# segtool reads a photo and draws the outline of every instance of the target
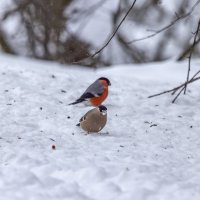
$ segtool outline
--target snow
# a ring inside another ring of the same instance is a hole
[[[148,96],[167,89],[173,88],[185,80],[187,71],[187,62],[176,63],[172,61],[139,65],[122,65],[94,70],[77,66],[65,66],[54,63],[12,57],[0,54],[0,76],[1,80],[0,89],[0,111],[1,115],[0,126],[0,191],[2,200],[45,200],[49,199],[98,200],[131,200],[135,199],[140,200],[200,200],[200,141],[199,137],[200,127],[200,120],[199,109],[200,105],[199,82],[190,85],[188,95],[181,96],[175,104],[171,104],[172,95],[163,95],[149,100]],[[83,105],[69,106],[67,105],[81,95],[87,86],[100,76],[106,76],[111,80],[110,94],[104,104],[108,109],[108,121],[106,127],[98,134],[85,135],[83,131],[75,126],[81,116],[91,108]],[[200,60],[193,60],[191,75],[199,69]],[[54,150],[51,146],[56,145]]]

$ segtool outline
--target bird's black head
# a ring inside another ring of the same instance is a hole
[[[98,106],[99,110],[101,113],[106,112],[107,112],[107,108],[103,105],[99,105],[101,106]]]
[[[109,86],[111,86],[111,82],[109,81],[110,80],[104,77],[102,77],[97,80],[102,80],[106,81]]]

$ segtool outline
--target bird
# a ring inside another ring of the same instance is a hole
[[[90,105],[96,107],[102,104],[103,101],[107,98],[108,94],[108,86],[111,86],[110,80],[104,77],[101,77],[98,79],[90,85],[80,97],[74,102],[69,104],[70,105],[72,105],[87,101],[89,104]]]
[[[90,110],[80,119],[78,124],[76,125],[79,126],[85,131],[88,133],[96,133],[100,131],[105,127],[107,120],[107,109],[104,105],[100,105],[100,106],[94,108]]]

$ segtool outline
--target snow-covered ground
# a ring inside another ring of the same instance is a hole
[[[100,69],[96,71],[79,67],[66,67],[56,64],[0,55],[0,150],[0,199],[5,200],[103,200],[192,200],[200,200],[200,116],[199,112],[200,104],[199,81],[190,86],[187,95],[181,96],[175,104],[171,104],[172,95],[165,95],[150,99],[146,96],[177,86],[185,80],[187,69],[187,62],[179,63],[169,62],[140,65],[124,65]],[[108,98],[104,103],[108,108],[108,121],[106,127],[98,134],[87,135],[75,125],[83,114],[91,108],[83,105],[69,106],[67,105],[81,95],[87,86],[102,75],[109,78],[112,84]],[[192,74],[199,69],[200,59],[192,62]],[[56,149],[51,149],[54,144]]]

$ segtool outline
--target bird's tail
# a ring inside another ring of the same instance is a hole
[[[84,99],[77,99],[76,101],[69,104],[67,105],[74,105],[82,102],[86,100]]]

